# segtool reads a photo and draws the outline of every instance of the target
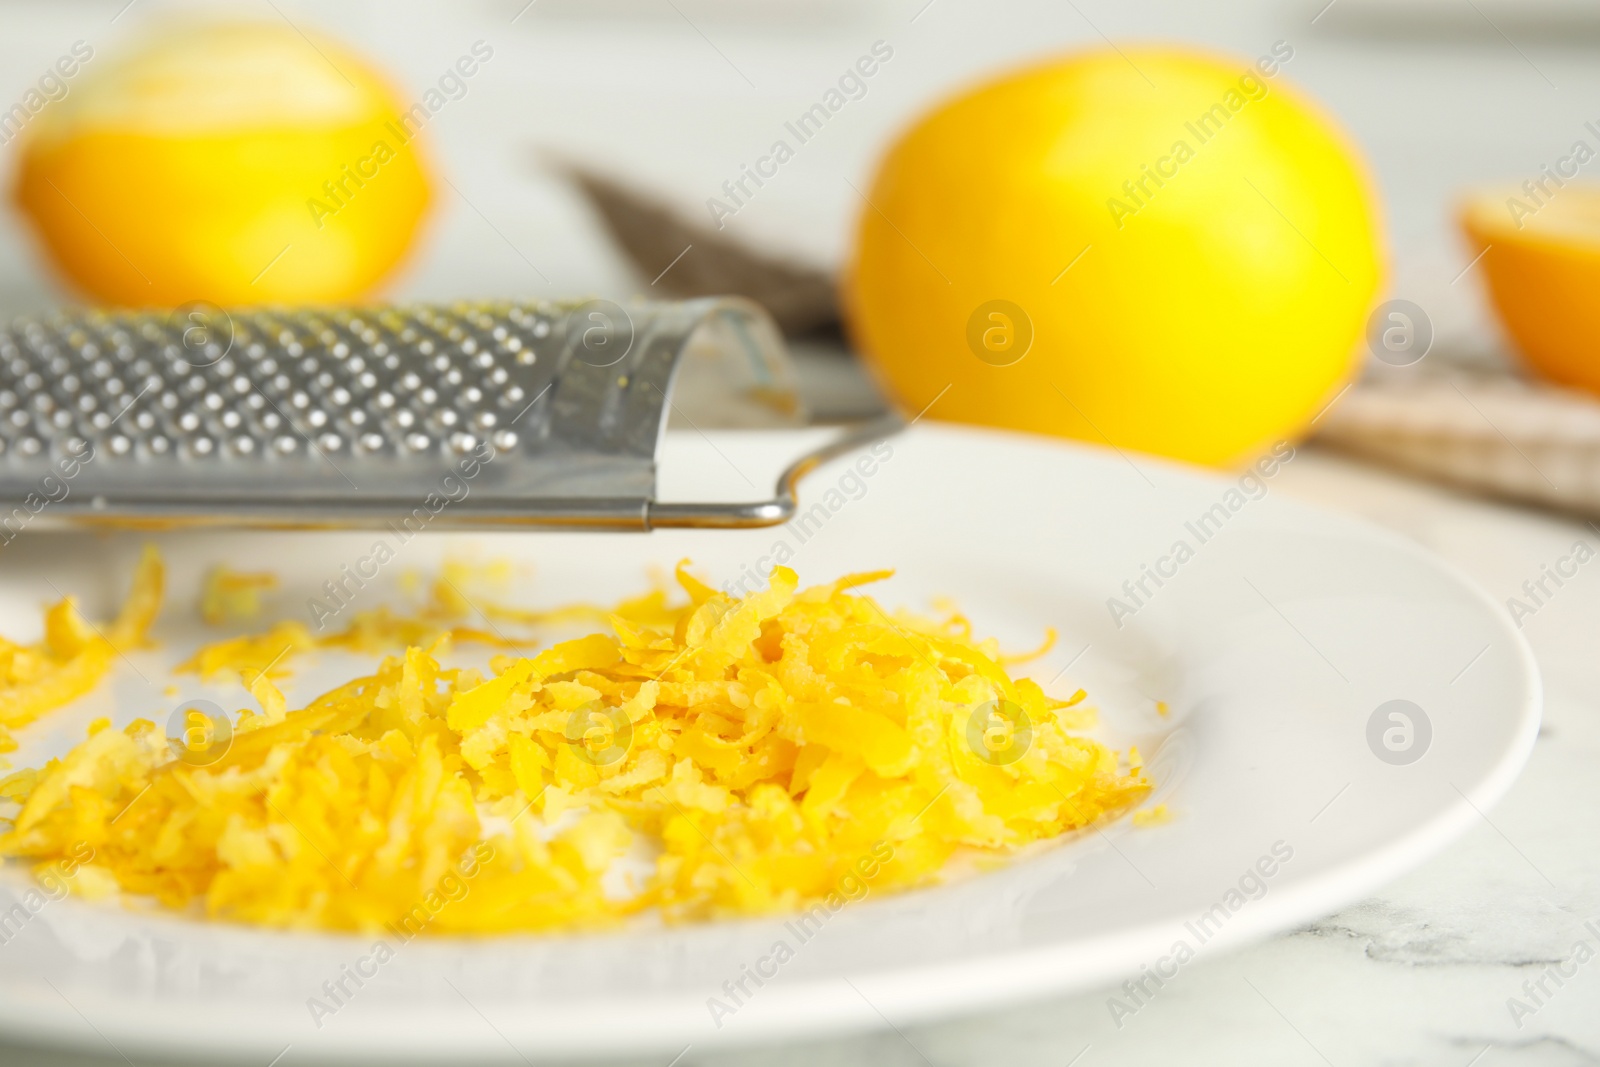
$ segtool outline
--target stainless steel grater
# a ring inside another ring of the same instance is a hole
[[[898,418],[855,427],[787,468],[769,500],[742,504],[657,502],[655,456],[671,413],[697,428],[799,425],[804,417],[781,338],[760,306],[737,298],[621,306],[605,301],[225,312],[200,303],[169,313],[64,312],[15,320],[0,331],[0,527],[11,517],[108,525],[318,527],[377,526],[411,513],[430,499],[447,499],[429,525],[627,529],[766,526],[786,521],[796,511],[795,483],[818,462],[898,429]],[[472,487],[456,499],[448,480]]]

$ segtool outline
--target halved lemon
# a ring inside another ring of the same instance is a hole
[[[1474,194],[1462,207],[1460,218],[1485,279],[1493,305],[1520,353],[1530,365],[1554,381],[1600,393],[1600,251],[1600,185],[1568,184],[1558,188],[1547,181],[1545,189],[1508,188]]]

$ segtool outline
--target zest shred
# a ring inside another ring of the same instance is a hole
[[[610,631],[559,643],[534,655],[495,655],[490,673],[441,665],[447,632],[292,711],[264,668],[244,672],[260,711],[241,711],[223,757],[196,767],[148,720],[115,731],[102,719],[69,755],[0,782],[0,794],[20,803],[0,851],[44,867],[92,849],[78,880],[214,918],[276,927],[372,931],[425,918],[430,934],[604,928],[651,909],[669,922],[792,911],[826,899],[871,856],[876,890],[902,889],[935,879],[958,852],[1002,856],[1128,808],[1149,790],[1139,763],[1075,733],[1091,720],[1078,701],[1050,699],[1033,680],[1011,678],[994,640],[975,641],[965,618],[891,615],[854,589],[892,572],[858,574],[800,591],[794,571],[775,567],[766,589],[738,600],[697,581],[681,563],[676,576],[688,603],[670,606],[660,590],[609,613]],[[1021,709],[1028,745],[1003,763],[972,741],[974,708]],[[480,858],[469,892],[435,910],[431,890],[469,855]],[[615,877],[627,856],[642,858],[639,878]],[[587,608],[531,618],[581,618]]]
[[[208,571],[203,580],[200,607],[201,616],[208,625],[217,626],[233,620],[246,621],[252,620],[260,616],[262,594],[274,590],[278,584],[275,574],[264,572],[238,572],[226,567],[217,566]]]
[[[501,563],[479,568],[461,561],[449,561],[431,587],[428,601],[417,611],[403,615],[385,607],[355,613],[346,628],[324,634],[297,620],[281,620],[265,632],[221,640],[203,646],[175,670],[199,675],[204,679],[242,677],[247,684],[259,673],[274,678],[286,677],[296,656],[320,649],[372,654],[400,651],[412,646],[433,647],[441,641],[512,648],[531,646],[534,640],[507,636],[494,625],[498,621],[525,625],[548,625],[581,620],[605,623],[612,613],[596,606],[578,605],[545,612],[530,612],[486,602],[480,607],[490,630],[459,625],[475,608],[460,589],[485,573],[493,579],[508,580],[509,566]],[[217,608],[223,596],[240,586],[257,591],[277,586],[271,575],[237,575],[220,568],[209,572],[202,591],[201,614],[207,622],[218,626],[229,617]],[[659,591],[619,605],[614,611],[630,618],[663,620],[665,595]]]
[[[104,631],[83,619],[72,596],[65,597],[46,611],[43,639],[33,645],[21,645],[0,637],[0,754],[16,749],[16,743],[10,732],[92,691],[106,674],[119,650],[142,646],[162,603],[164,570],[156,549],[147,545],[137,566],[132,590],[117,618]]]

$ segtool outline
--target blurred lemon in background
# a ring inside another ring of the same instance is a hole
[[[1600,393],[1600,245],[1600,186],[1568,184],[1540,196],[1515,188],[1478,194],[1467,201],[1460,217],[1475,256],[1482,254],[1481,265],[1495,308],[1520,353],[1537,370],[1556,382]]]
[[[945,391],[929,416],[1062,435],[1212,464],[1233,462],[1303,429],[1349,377],[1380,275],[1380,244],[1372,192],[1354,150],[1328,119],[1285,86],[1282,68],[1294,51],[1282,42],[1257,60],[1222,59],[1171,48],[1088,53],[1005,77],[950,101],[914,125],[889,151],[865,196],[843,296],[853,337],[899,404],[915,413]]]
[[[21,153],[14,195],[60,270],[94,300],[122,306],[170,306],[199,298],[225,305],[343,301],[362,297],[393,271],[412,244],[429,201],[429,184],[395,94],[373,70],[341,47],[278,22],[174,27],[142,48],[86,70],[69,95],[40,114]]]

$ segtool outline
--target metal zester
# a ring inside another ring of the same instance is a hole
[[[771,499],[744,504],[666,503],[656,501],[657,450],[671,412],[696,428],[798,424],[803,414],[781,339],[764,311],[746,300],[719,299],[621,306],[605,301],[223,312],[197,303],[170,314],[67,312],[17,319],[0,329],[0,525],[10,516],[103,525],[320,527],[381,526],[443,492],[451,500],[429,525],[647,530],[656,527],[747,527],[780,524],[796,512],[796,482],[820,461],[898,429],[898,419],[847,429],[827,446],[798,458],[780,478]],[[445,478],[471,479],[471,491],[456,501]]]

